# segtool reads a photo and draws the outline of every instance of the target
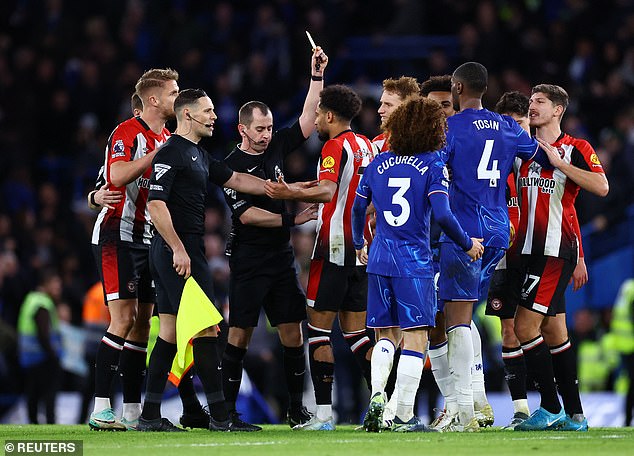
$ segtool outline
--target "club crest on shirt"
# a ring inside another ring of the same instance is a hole
[[[326,156],[322,161],[322,167],[325,168],[330,169],[328,168],[333,168],[335,164],[335,161],[333,157],[331,156]]]
[[[595,165],[601,165],[600,161],[596,153],[592,153],[590,157],[590,161]]]
[[[500,299],[496,298],[494,298],[493,300],[492,298],[491,305],[492,309],[498,311],[502,308],[502,302]]]

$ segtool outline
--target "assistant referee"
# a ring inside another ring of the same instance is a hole
[[[191,275],[213,302],[213,287],[207,264],[203,242],[205,201],[207,193],[207,181],[246,193],[263,194],[263,181],[256,177],[234,172],[224,164],[212,158],[198,144],[201,139],[212,135],[216,116],[213,103],[204,91],[199,89],[190,89],[181,91],[173,104],[178,123],[175,133],[157,153],[153,160],[148,201],[148,209],[157,234],[153,237],[150,252],[151,272],[156,285],[160,330],[149,364],[146,394],[138,430],[166,432],[183,431],[160,415],[160,406],[167,376],[176,352],[176,317],[186,279]],[[216,349],[217,331],[214,326],[204,329],[193,337],[194,362],[205,392],[211,415],[209,429],[213,431],[242,431],[229,420],[224,401],[219,357]]]

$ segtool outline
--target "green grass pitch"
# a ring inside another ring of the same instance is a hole
[[[283,425],[265,426],[263,431],[254,433],[214,433],[198,430],[178,434],[125,432],[121,433],[88,431],[88,426],[40,425],[0,425],[0,435],[3,440],[31,439],[42,440],[83,440],[84,455],[133,456],[241,455],[276,456],[320,456],[337,455],[352,456],[457,455],[539,455],[588,455],[599,456],[634,455],[634,428],[595,428],[586,433],[556,432],[522,432],[504,431],[498,428],[488,429],[472,434],[442,433],[421,433],[401,434],[386,432],[377,435],[355,430],[353,426],[339,426],[335,432],[296,432]]]

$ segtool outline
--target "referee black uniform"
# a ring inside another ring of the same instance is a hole
[[[205,204],[207,193],[207,184],[209,180],[220,187],[231,178],[233,171],[223,163],[210,157],[202,147],[180,136],[173,135],[157,153],[153,161],[153,171],[148,200],[164,200],[171,215],[174,228],[181,240],[191,260],[191,275],[213,303],[214,299],[213,284],[206,257],[203,240]],[[153,237],[150,251],[151,271],[156,287],[158,313],[177,314],[185,281],[184,277],[179,275],[173,267],[173,252],[157,231]]]
[[[295,322],[299,326],[306,317],[306,299],[297,277],[294,254],[290,242],[290,227],[294,225],[295,215],[287,212],[285,202],[225,189],[225,198],[232,212],[232,239],[230,247],[229,322],[230,340],[233,328],[249,329],[257,326],[260,313],[263,308],[271,326]],[[278,130],[274,133],[266,150],[259,154],[248,153],[236,146],[224,162],[235,171],[247,173],[265,179],[276,180],[283,175],[283,163],[288,154],[303,144],[305,140],[298,120],[291,127]],[[287,420],[291,427],[309,420],[310,416],[302,402],[306,364],[303,346],[283,346],[283,365],[289,399]],[[228,409],[234,411],[240,385],[243,361],[247,351],[246,347],[238,347],[229,342],[223,356],[223,387]],[[240,217],[251,207],[259,208],[281,216],[282,227],[262,227],[240,223]],[[301,338],[301,328],[298,329]]]
[[[271,199],[267,197],[246,194],[225,188],[225,198],[232,212],[232,229],[231,254],[229,261],[231,271],[229,291],[230,306],[229,325],[242,328],[257,327],[260,308],[264,308],[270,324],[276,326],[281,323],[300,322],[306,318],[304,293],[298,281],[294,263],[294,255],[290,243],[290,227],[293,223],[294,214],[287,213],[284,201]],[[298,121],[289,128],[285,128],[275,132],[266,151],[258,155],[245,152],[236,146],[226,158],[225,162],[233,171],[246,173],[265,179],[277,180],[283,173],[283,163],[286,156],[301,145],[305,140]],[[285,226],[277,227],[262,227],[241,224],[240,217],[249,207],[257,207],[282,216]]]
[[[197,144],[181,136],[172,135],[153,159],[148,201],[161,200],[165,202],[175,231],[182,243],[191,261],[191,275],[212,302],[214,298],[212,281],[206,258],[203,239],[205,204],[208,180],[222,187],[232,176],[234,172],[221,162],[210,158],[205,150]],[[221,374],[218,369],[220,362],[216,337],[200,337],[193,340],[194,357],[198,374],[203,383],[211,414],[209,429],[225,431],[238,430],[232,428],[224,403]],[[156,303],[159,314],[177,314],[186,279],[177,273],[173,266],[173,251],[157,231],[153,236],[150,248],[150,270],[156,286]],[[176,352],[176,344],[167,343],[159,337],[151,357],[143,412],[139,425],[139,430],[152,431],[178,431],[167,419],[146,419],[160,413],[160,405],[165,384],[165,375],[169,370]]]

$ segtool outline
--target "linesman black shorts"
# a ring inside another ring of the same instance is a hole
[[[229,326],[233,327],[248,328],[257,326],[261,309],[263,308],[271,326],[276,326],[283,323],[301,322],[306,319],[306,298],[298,280],[292,248],[287,244],[276,248],[247,245],[234,245],[229,262],[231,271],[229,289]]]
[[[365,266],[339,266],[321,259],[311,260],[307,297],[308,306],[319,311],[331,311],[336,312],[340,311],[363,312],[367,310],[368,279]]]
[[[521,268],[496,269],[492,276],[489,289],[486,307],[486,315],[496,316],[502,319],[510,319],[514,318],[517,306],[520,300],[520,290],[524,279],[524,275]]]
[[[154,234],[150,249],[150,263],[151,271],[156,287],[156,301],[158,312],[177,315],[185,283],[185,279],[177,273],[173,266],[173,251],[159,234]],[[191,275],[208,297],[215,304],[214,299],[213,284],[205,253],[204,244],[202,236],[195,234],[178,234],[191,260]]]

